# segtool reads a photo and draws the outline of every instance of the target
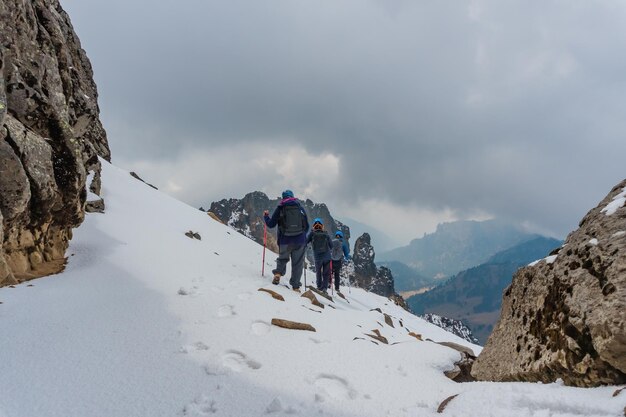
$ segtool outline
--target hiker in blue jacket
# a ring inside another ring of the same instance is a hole
[[[324,229],[323,221],[319,218],[316,218],[313,223],[313,231],[307,236],[307,244],[311,244],[313,250],[316,272],[317,288],[322,291],[326,292],[327,288],[329,288],[329,284],[331,272],[330,270],[331,252],[331,238]]]
[[[346,261],[350,259],[348,243],[344,241],[342,232],[339,229],[335,234],[335,239],[332,240],[332,248],[331,252],[332,266],[332,271],[334,278],[334,283],[335,289],[338,293],[340,290],[340,274],[344,258]]]
[[[308,219],[305,211],[295,197],[291,190],[285,190],[282,194],[282,199],[270,218],[268,209],[264,211],[264,220],[267,227],[272,228],[278,225],[277,241],[279,248],[279,255],[276,261],[277,265],[273,271],[274,277],[272,283],[278,286],[281,276],[285,276],[287,264],[291,257],[291,273],[290,284],[295,291],[299,291],[305,258],[306,239],[306,235],[309,229]]]

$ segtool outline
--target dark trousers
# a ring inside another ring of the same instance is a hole
[[[329,286],[330,277],[331,273],[330,268],[330,261],[319,261],[315,261],[317,288],[320,290],[326,290]]]
[[[286,273],[287,264],[291,258],[292,265],[291,266],[291,272],[290,285],[294,288],[299,288],[301,285],[301,279],[305,257],[305,245],[301,244],[288,244],[279,246],[279,256],[276,261],[277,267],[272,271],[274,275],[278,273],[283,277]]]
[[[339,260],[332,260],[332,267],[334,286],[336,291],[340,291],[340,274],[342,266],[342,261],[341,259]]]

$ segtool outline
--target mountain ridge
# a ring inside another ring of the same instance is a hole
[[[454,319],[463,320],[469,327],[481,343],[485,343],[499,317],[502,293],[511,282],[514,273],[521,267],[543,256],[561,245],[561,241],[555,239],[543,237],[537,237],[500,252],[492,256],[488,262],[460,272],[443,283],[427,292],[409,297],[406,302],[415,314],[433,313]]]
[[[451,276],[461,271],[486,262],[494,254],[524,241],[529,240],[540,235],[525,232],[519,227],[496,219],[483,221],[458,221],[439,224],[435,232],[414,240],[408,245],[383,253],[379,257],[379,261],[399,261],[414,269],[420,275],[433,279],[439,279]]]

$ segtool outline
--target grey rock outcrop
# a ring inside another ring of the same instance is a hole
[[[406,305],[402,297],[395,293],[393,276],[389,268],[384,267],[377,267],[375,263],[375,250],[371,243],[371,239],[369,233],[365,233],[355,241],[352,261],[353,265],[353,271],[349,276],[350,281],[356,286],[363,288],[371,292],[390,298],[397,304],[407,309]]]
[[[62,268],[64,256],[73,228],[79,226],[84,217],[87,194],[86,179],[91,172],[90,191],[99,195],[100,173],[99,156],[109,160],[110,155],[105,132],[100,122],[96,87],[93,79],[91,66],[66,14],[57,0],[37,0],[22,2],[0,0],[0,80],[0,218],[2,225],[0,232],[0,286],[55,272]]]
[[[263,210],[269,210],[278,204],[274,202],[271,202],[267,195],[261,192],[256,191],[247,194],[241,199],[234,198],[226,199],[211,203],[208,213],[214,215],[218,220],[260,244],[263,244],[264,231]],[[268,232],[267,237],[267,248],[277,253],[278,250],[275,233]]]
[[[444,329],[449,332],[454,334],[471,343],[479,344],[478,340],[473,334],[470,328],[461,321],[457,320],[431,313],[428,313],[420,316],[425,320],[439,327]]]
[[[500,319],[472,370],[472,375],[481,380],[510,381],[537,381],[550,382],[560,378],[568,385],[581,386],[595,386],[603,384],[626,384],[626,206],[626,179],[611,191],[603,201],[583,218],[577,230],[569,234],[564,245],[546,258],[519,270],[514,277],[512,284],[505,290]]]

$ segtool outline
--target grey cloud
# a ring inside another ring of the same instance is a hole
[[[581,216],[624,177],[623,157],[626,153],[626,103],[626,7],[622,4],[476,1],[460,2],[407,2],[359,1],[333,2],[271,1],[128,1],[63,0],[94,66],[104,120],[109,132],[113,158],[168,160],[183,150],[259,142],[299,143],[313,153],[331,152],[341,158],[341,179],[334,194],[342,203],[362,197],[386,198],[399,204],[415,204],[431,210],[452,209],[461,219],[478,211],[529,223],[562,236],[576,225]]]

